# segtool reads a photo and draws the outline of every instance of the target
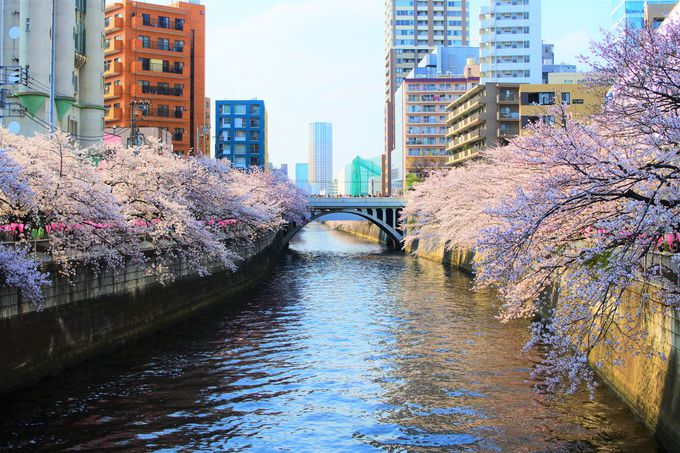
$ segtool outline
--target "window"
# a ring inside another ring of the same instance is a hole
[[[184,28],[184,19],[178,18],[177,17],[174,21],[174,28],[177,30],[183,30]]]
[[[169,28],[169,24],[170,22],[168,17],[163,16],[159,16],[158,19],[158,27],[161,28]]]
[[[175,62],[174,65],[174,73],[181,74],[183,73],[183,63],[181,62]]]
[[[234,114],[238,114],[245,115],[246,113],[246,105],[242,104],[236,104],[238,105],[234,105]]]
[[[245,168],[246,166],[246,160],[245,156],[236,156],[234,160],[234,166],[238,168]]]
[[[177,106],[175,107],[174,116],[176,118],[183,118],[184,107],[182,106]]]
[[[158,105],[157,110],[157,116],[162,117],[168,117],[169,115],[169,109],[168,105]]]
[[[140,35],[139,38],[139,39],[141,42],[142,48],[150,48],[151,46],[150,41],[150,37],[148,36],[144,36]]]
[[[250,114],[256,115],[259,115],[260,113],[261,108],[260,105],[250,105],[250,110],[249,108]]]
[[[174,40],[174,51],[177,52],[183,52],[184,45],[184,41],[180,40],[176,40],[175,42]]]
[[[235,144],[234,147],[234,153],[237,155],[245,155],[246,153],[246,145],[244,144]]]
[[[158,38],[157,45],[158,43],[158,49],[161,50],[170,50],[170,48],[169,39],[165,38]]]
[[[546,105],[550,105],[554,104],[555,92],[537,92],[535,93],[529,93],[527,98],[528,104]]]
[[[151,18],[149,14],[142,14],[142,19],[143,25],[147,26],[151,26]]]
[[[250,121],[250,127],[253,128],[259,128],[261,124],[260,119],[258,118],[251,118]]]
[[[221,105],[221,114],[230,114],[231,112],[231,110],[230,105],[224,104],[226,105]],[[229,118],[224,118],[224,120],[229,120]]]
[[[249,152],[252,154],[259,154],[260,152],[260,145],[258,144],[251,144],[249,148]]]
[[[184,140],[183,139],[183,134],[184,132],[183,128],[176,128],[174,129],[173,140],[180,141]]]
[[[569,92],[565,92],[561,94],[561,100],[563,104],[570,104],[570,100],[571,100]]]
[[[250,166],[260,166],[260,160],[259,156],[251,156],[250,159]]]
[[[150,70],[150,59],[148,58],[139,57],[138,60],[141,65],[141,69],[144,70]]]
[[[231,126],[231,118],[227,117],[226,118],[222,118],[221,123],[221,127],[226,128],[230,128]]]
[[[240,117],[236,117],[235,119],[234,117],[234,127],[237,128],[244,128],[245,125],[244,118]]]
[[[261,140],[260,139],[260,132],[258,131],[250,131],[250,140],[257,141]]]
[[[245,141],[246,139],[246,131],[242,130],[239,130],[235,131],[235,140],[238,141]]]

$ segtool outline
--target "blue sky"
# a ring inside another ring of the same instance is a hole
[[[291,177],[294,163],[307,161],[307,124],[312,121],[331,121],[334,126],[334,174],[355,156],[374,157],[383,151],[384,56],[384,0],[204,0],[207,12],[207,94],[213,100],[230,98],[263,99],[268,107],[270,160],[276,164],[288,163]],[[556,61],[561,62],[575,62],[577,55],[587,53],[589,40],[600,38],[600,28],[609,28],[611,0],[542,0],[543,41],[556,44]],[[489,0],[470,0],[472,38],[473,44],[478,42],[478,13],[480,4]]]

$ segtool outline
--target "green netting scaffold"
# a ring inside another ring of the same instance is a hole
[[[351,179],[350,190],[349,192],[351,196],[365,196],[371,194],[370,185],[371,180],[380,182],[382,172],[381,165],[377,164],[371,160],[367,160],[357,156],[351,163]]]

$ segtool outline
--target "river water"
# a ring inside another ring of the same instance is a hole
[[[623,404],[608,391],[600,389],[592,402],[583,393],[561,401],[536,393],[529,372],[536,357],[519,352],[527,337],[526,323],[501,324],[495,318],[498,302],[490,295],[470,292],[470,277],[435,263],[419,260],[314,224],[302,231],[274,275],[255,289],[158,334],[0,399],[0,449],[50,450],[277,451],[308,452],[339,451],[494,451],[523,452],[656,451],[656,444]]]

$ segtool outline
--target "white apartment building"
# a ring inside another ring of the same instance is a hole
[[[481,83],[542,83],[541,4],[541,0],[489,0],[489,5],[480,7],[480,73]]]
[[[312,188],[312,193],[331,194],[333,190],[332,151],[333,146],[332,139],[332,124],[324,122],[311,122],[309,126],[308,154],[309,172],[308,176],[310,184]]]
[[[28,69],[29,76],[25,85],[5,85],[7,105],[0,123],[14,133],[29,136],[50,131],[50,117],[54,118],[55,128],[69,132],[85,146],[101,142],[103,135],[104,100],[103,85],[104,59],[103,41],[104,23],[104,2],[100,0],[60,0],[55,3],[54,28],[54,39],[52,39],[52,2],[45,0],[0,0],[0,66],[20,66]],[[54,102],[51,107],[50,97],[52,41],[54,44],[54,71],[55,93]]]

